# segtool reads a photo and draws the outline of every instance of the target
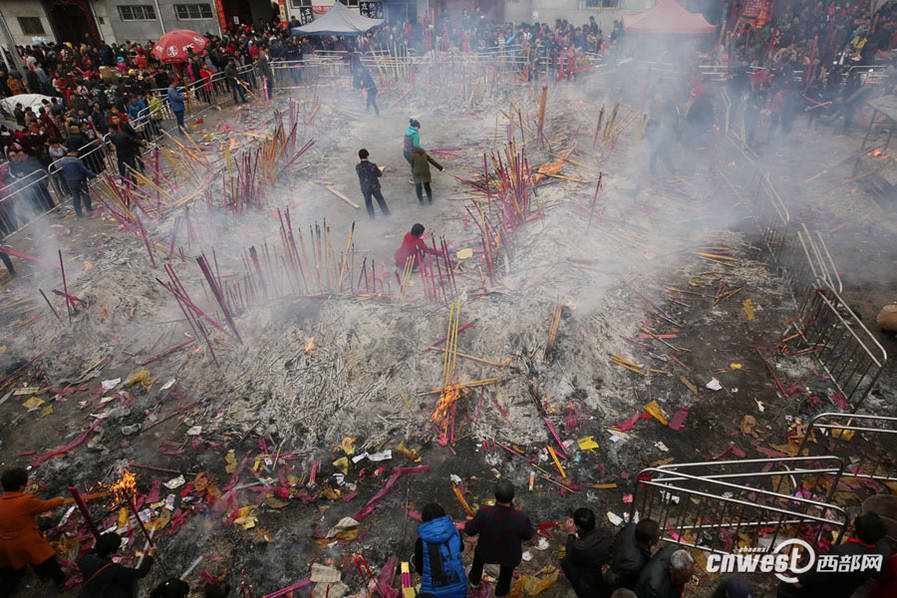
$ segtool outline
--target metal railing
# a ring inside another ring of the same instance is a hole
[[[664,540],[707,551],[727,553],[737,547],[771,550],[779,541],[789,538],[801,538],[815,545],[827,533],[833,532],[840,538],[848,526],[847,512],[827,502],[843,470],[843,463],[837,457],[825,456],[811,459],[799,457],[680,464],[643,469],[637,478],[633,504],[640,519],[650,518],[658,522]],[[824,492],[812,492],[818,485]]]
[[[826,280],[817,279],[817,283],[803,303],[805,307],[800,312],[796,324],[811,352],[826,372],[840,394],[838,402],[846,409],[854,412],[861,406],[880,376],[887,361],[887,352],[838,293]]]
[[[757,188],[758,197],[764,199],[762,212],[766,214],[763,233],[763,241],[764,245],[774,261],[780,262],[781,254],[791,233],[791,217],[788,208],[775,188],[768,174],[764,173],[758,177]]]
[[[840,478],[854,478],[884,482],[897,482],[897,417],[866,414],[851,414],[826,412],[815,416],[808,425],[799,449],[800,455],[806,451],[840,455],[849,460]]]

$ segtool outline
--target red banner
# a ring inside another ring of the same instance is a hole
[[[216,6],[222,35],[226,34],[228,25],[226,19],[222,2],[222,0],[216,0]]]

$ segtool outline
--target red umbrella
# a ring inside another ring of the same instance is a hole
[[[192,49],[194,53],[198,53],[207,47],[209,43],[208,39],[201,35],[189,30],[174,30],[163,35],[154,46],[151,53],[154,57],[165,63],[182,63],[188,60],[188,49]]]

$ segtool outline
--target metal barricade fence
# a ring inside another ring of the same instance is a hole
[[[713,552],[729,553],[736,548],[771,550],[779,541],[790,538],[801,538],[815,545],[825,534],[834,533],[839,539],[849,524],[847,514],[842,508],[827,503],[829,488],[834,488],[843,470],[843,463],[837,457],[826,456],[817,458],[754,459],[737,461],[690,463],[643,469],[637,478],[633,504],[640,519],[650,518],[658,522],[663,540]],[[824,479],[824,493],[810,493],[811,498],[804,497],[805,487],[813,488]]]
[[[776,263],[780,262],[781,254],[791,233],[791,221],[790,212],[773,185],[768,174],[764,173],[758,177],[757,186],[757,195],[759,200],[763,202],[764,209],[762,210],[766,215],[763,233],[763,243],[772,258]]]
[[[35,171],[30,175],[21,179],[17,179],[6,185],[0,201],[0,224],[3,228],[5,234],[9,234],[22,228],[37,216],[54,208],[56,203],[53,196],[53,189],[51,185],[51,178],[48,173],[36,174],[41,171]]]
[[[799,449],[799,454],[816,452],[843,456],[847,461],[841,478],[854,478],[884,482],[897,482],[897,417],[866,414],[851,414],[826,412],[816,415],[808,425]]]
[[[797,313],[802,314],[816,290],[820,280],[838,292],[842,292],[841,280],[820,232],[813,235],[804,223],[792,227],[787,237],[783,237],[776,259],[779,274],[788,283],[797,307]]]
[[[824,280],[817,278],[817,282],[797,319],[796,324],[811,352],[826,372],[840,394],[839,402],[848,410],[855,411],[861,406],[880,376],[887,361],[887,352],[860,320],[836,290]]]

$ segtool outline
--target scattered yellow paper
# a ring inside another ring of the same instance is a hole
[[[697,387],[686,378],[684,376],[680,376],[680,380],[695,396],[699,396]]]
[[[26,387],[17,390],[14,392],[14,396],[20,396],[28,394],[33,394],[39,392],[40,388],[38,387]]]
[[[593,436],[588,436],[577,441],[580,450],[593,450],[599,448],[599,443],[595,442]]]
[[[739,370],[743,368],[742,364],[738,363],[730,363],[730,366],[728,366],[732,369]]]
[[[651,462],[647,465],[650,467],[657,467],[663,465],[665,465],[674,461],[676,457],[671,457],[667,458]]]
[[[149,370],[144,369],[134,376],[127,381],[126,386],[129,386],[140,383],[147,391],[151,390],[153,383]]]
[[[830,430],[832,437],[838,439],[842,439],[846,441],[851,441],[854,436],[856,430],[850,430],[834,428]]]
[[[342,457],[333,462],[333,466],[341,471],[344,475],[348,475],[349,462],[347,457]]]
[[[465,248],[457,251],[456,256],[458,260],[470,259],[473,255],[473,248]]]
[[[231,448],[228,452],[225,457],[226,466],[225,469],[226,473],[231,474],[236,470],[237,464],[234,452]]]
[[[195,477],[193,482],[194,488],[197,492],[203,492],[207,488],[209,484],[209,480],[207,474],[203,472],[204,473],[200,473]]]
[[[270,495],[265,498],[265,504],[273,508],[278,509],[282,509],[289,505],[288,501],[284,501]]]
[[[23,403],[23,406],[30,410],[36,409],[45,403],[45,401],[36,396],[30,398]]]
[[[41,411],[41,417],[45,417],[53,413],[53,409],[52,405],[47,404],[49,405],[45,405]]]
[[[118,512],[117,525],[118,528],[123,528],[127,526],[128,519],[130,514],[127,508],[121,507]]]
[[[656,400],[652,400],[644,406],[645,411],[646,411],[655,418],[661,423],[665,426],[669,424],[666,417]]]
[[[752,302],[750,298],[743,299],[742,305],[747,318],[751,322],[754,318],[754,308]]]
[[[340,443],[340,447],[346,455],[352,456],[355,452],[354,444],[358,437],[344,437]]]
[[[240,525],[245,529],[251,529],[257,524],[257,518],[253,513],[257,509],[257,505],[250,505],[237,510],[238,517],[233,522]]]

